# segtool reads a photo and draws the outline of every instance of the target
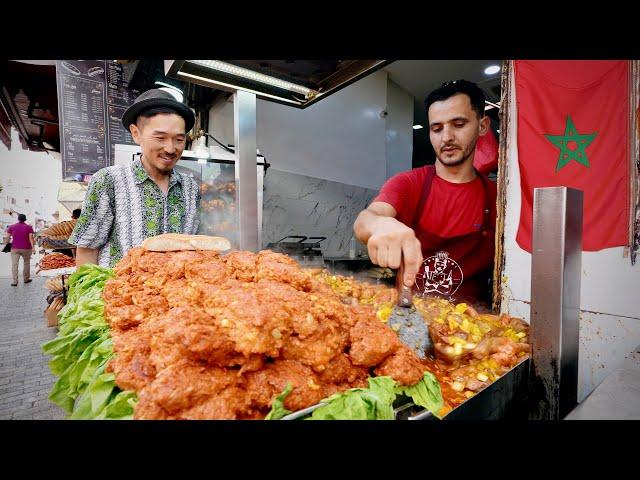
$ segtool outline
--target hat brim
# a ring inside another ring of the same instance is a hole
[[[135,123],[139,115],[145,110],[152,108],[165,107],[173,110],[185,120],[185,133],[187,133],[193,128],[195,121],[195,117],[191,109],[182,103],[171,99],[155,98],[149,98],[133,104],[125,111],[122,117],[122,124],[128,131],[130,125]]]

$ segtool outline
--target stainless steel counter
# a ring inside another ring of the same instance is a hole
[[[564,418],[568,420],[640,420],[640,345],[635,351],[627,356],[622,367],[609,374],[599,386],[581,403]]]

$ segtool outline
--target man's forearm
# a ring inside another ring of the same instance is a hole
[[[373,232],[373,227],[375,223],[379,216],[367,210],[363,210],[358,216],[354,224],[354,233],[357,239],[366,245]]]
[[[93,249],[81,247],[77,247],[76,254],[76,266],[80,266],[84,264],[98,264],[98,257],[99,249]]]

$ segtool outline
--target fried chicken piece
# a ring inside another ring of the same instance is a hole
[[[124,332],[112,331],[114,357],[110,361],[108,370],[114,372],[116,385],[123,390],[130,390],[139,391],[151,382],[155,378],[156,370],[149,358],[150,350],[149,342],[150,338],[146,332],[135,329],[131,329]]]
[[[116,277],[108,280],[105,284],[103,291],[103,297],[105,304],[105,308],[112,306],[133,305],[132,294],[137,290],[130,286],[126,279]]]
[[[368,378],[369,372],[367,368],[356,366],[352,364],[348,356],[348,355],[341,353],[334,357],[327,363],[325,368],[319,374],[320,381],[327,384],[338,384],[345,383],[352,384],[356,383],[360,380]]]
[[[272,252],[267,249],[258,253],[257,258],[255,280],[266,279],[271,279],[283,283],[288,283],[298,290],[309,292],[313,284],[311,275],[307,272],[301,269],[297,262],[290,257],[285,255]]]
[[[261,370],[246,374],[247,384],[246,388],[253,407],[260,409],[269,409],[275,396],[279,394],[291,383],[292,392],[284,399],[284,407],[291,411],[295,411],[318,403],[325,395],[325,391],[322,387],[318,378],[311,368],[304,365],[299,362],[290,360],[276,360],[272,363],[268,364]]]
[[[132,297],[133,304],[143,309],[145,318],[152,316],[156,316],[165,312],[169,309],[169,305],[165,297],[152,289],[149,289],[145,287],[145,288],[136,292],[132,293],[131,297]]]
[[[258,258],[255,253],[244,251],[234,251],[236,252],[231,252],[225,256],[223,260],[232,272],[233,277],[240,281],[247,282],[251,282],[255,281],[256,263]]]
[[[236,352],[234,343],[206,312],[196,307],[179,307],[171,310],[164,316],[144,325],[150,336],[150,361],[157,369],[161,370],[186,358],[205,364],[222,367],[241,367],[239,374],[245,371],[252,371],[262,367],[264,360],[261,355],[243,355]]]
[[[249,409],[249,404],[246,392],[244,389],[232,386],[227,388],[221,392],[211,396],[202,402],[188,409],[182,410],[174,417],[179,420],[199,420],[222,419],[233,420],[241,418]]]
[[[197,282],[194,286],[195,282],[185,279],[176,279],[166,283],[163,288],[161,294],[166,298],[169,308],[182,307],[188,307],[192,305],[198,305],[201,303],[202,289],[197,286]]]
[[[416,354],[406,346],[402,345],[391,355],[384,360],[374,371],[377,376],[389,376],[402,385],[413,385],[422,379],[424,372],[428,370],[420,361]]]
[[[326,370],[326,366],[332,358],[339,354],[347,347],[349,339],[348,331],[343,329],[336,323],[328,319],[318,323],[318,329],[311,335],[304,338],[297,336],[291,336],[283,346],[282,355],[284,359],[295,360],[312,367],[319,372]]]
[[[113,329],[126,330],[137,326],[143,322],[145,318],[145,309],[138,305],[132,305],[114,306],[109,304],[105,304],[105,318],[111,327]]]
[[[291,331],[291,313],[279,302],[271,301],[274,294],[273,289],[265,289],[253,283],[242,283],[232,280],[237,286],[233,285],[228,289],[211,290],[209,295],[204,300],[205,311],[215,318],[217,323],[235,344],[236,351],[245,355],[256,354],[263,354],[273,357],[277,357]]]
[[[226,263],[220,259],[216,257],[207,258],[203,257],[196,262],[191,262],[185,265],[184,270],[184,277],[189,280],[191,285],[195,286],[201,283],[206,283],[210,285],[214,285],[222,283],[230,276],[231,272]]]
[[[173,418],[219,418],[234,419],[246,408],[245,395],[238,395],[238,390],[245,381],[234,372],[221,368],[200,366],[187,361],[183,361],[166,368],[158,374],[153,382],[139,393],[139,401],[134,410],[134,419],[154,419],[159,412],[158,406],[169,416]],[[232,390],[225,394],[226,389]]]
[[[142,254],[133,258],[132,261],[132,269],[145,272],[154,273],[162,269],[163,270],[167,267],[168,263],[167,264],[168,257],[166,253],[162,252],[152,252],[143,250]]]
[[[367,367],[371,367],[380,363],[387,357],[392,354],[400,347],[401,343],[396,333],[380,321],[376,320],[369,320],[361,319],[349,330],[351,346],[349,351],[349,355],[353,364]]]

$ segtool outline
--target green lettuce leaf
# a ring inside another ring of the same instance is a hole
[[[272,407],[270,411],[265,418],[265,420],[278,420],[293,412],[287,410],[284,406],[284,400],[289,394],[292,390],[292,387],[290,383],[288,383],[285,389],[280,395],[276,396],[272,403]]]
[[[115,375],[112,373],[104,373],[106,362],[96,370],[92,379],[77,401],[70,419],[92,419],[98,416],[106,406],[115,388]]]
[[[327,404],[316,409],[308,419],[313,420],[394,420],[393,403],[396,396],[396,383],[391,377],[374,377],[368,379],[369,388],[357,388],[335,394],[324,400]]]
[[[443,399],[440,385],[435,376],[429,372],[425,372],[422,379],[417,383],[410,386],[398,386],[395,393],[407,395],[412,398],[415,404],[423,407],[432,412],[439,419],[439,412],[443,405]]]
[[[138,400],[136,393],[132,391],[121,391],[116,393],[99,415],[94,418],[98,419],[119,420],[132,420],[134,408]]]
[[[114,276],[112,270],[94,265],[82,265],[69,278],[69,292],[66,305],[59,313],[59,331],[56,338],[42,345],[42,350],[53,357],[49,363],[52,373],[59,376],[49,396],[50,400],[69,412],[74,411],[74,403],[91,382],[99,368],[107,363],[113,354],[109,329],[104,317],[104,304],[102,294],[106,281]]]

